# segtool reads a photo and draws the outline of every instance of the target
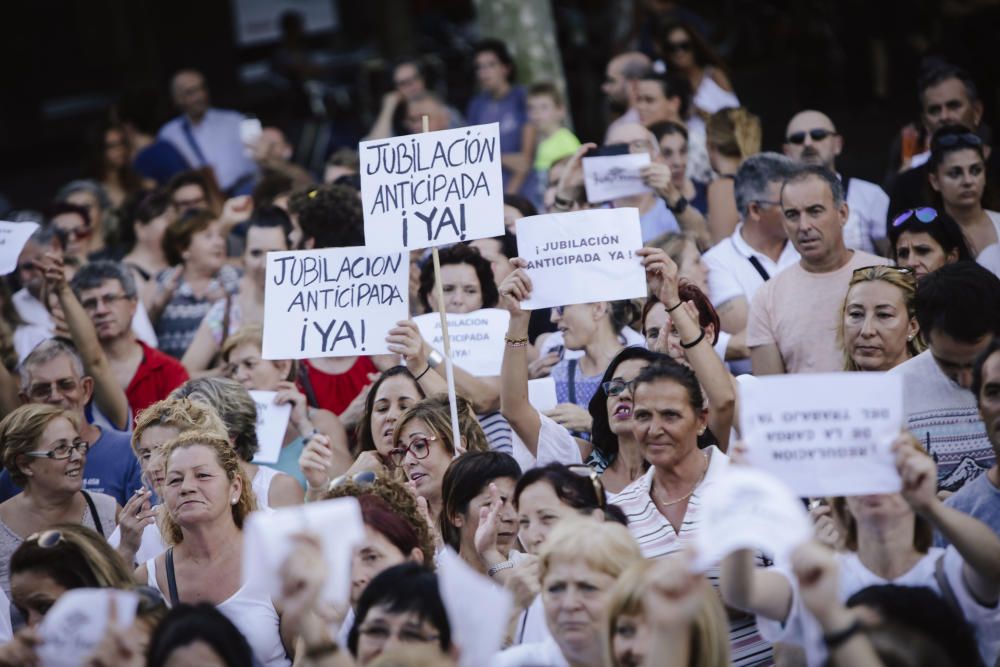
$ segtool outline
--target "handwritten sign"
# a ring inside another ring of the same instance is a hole
[[[381,354],[389,352],[384,338],[396,322],[409,317],[408,300],[409,264],[402,253],[380,253],[359,247],[267,253],[267,258],[262,356],[266,359],[290,359]]]
[[[349,602],[351,569],[354,549],[365,540],[365,531],[359,504],[355,498],[339,498],[296,506],[278,508],[271,512],[254,512],[247,519],[244,530],[242,582],[247,586],[275,597],[281,594],[281,568],[294,547],[293,535],[304,532],[314,533],[320,540],[323,558],[327,565],[329,574],[322,595],[323,600],[338,607]]]
[[[504,234],[503,193],[499,123],[362,142],[359,146],[366,246],[382,248],[425,248]]]
[[[477,667],[490,664],[494,656],[502,646],[508,614],[512,604],[512,595],[469,567],[461,557],[448,547],[438,555],[438,569],[439,589],[452,631],[453,640],[460,650],[459,667]]]
[[[268,391],[250,390],[249,393],[255,402],[257,410],[257,418],[256,433],[260,448],[253,458],[253,463],[265,463],[272,464],[277,462],[281,451],[292,408],[291,403],[279,404],[273,402],[278,392]]]
[[[771,472],[801,497],[862,495],[899,492],[901,485],[890,446],[903,425],[902,388],[900,376],[871,372],[800,374],[760,377],[756,382],[740,384],[741,431],[748,451],[748,462],[753,466]]]
[[[616,199],[651,192],[650,188],[643,183],[640,170],[651,163],[649,153],[640,153],[583,158],[582,163],[584,175],[584,183],[588,203],[601,203]]]
[[[507,330],[510,315],[508,311],[501,309],[482,309],[468,313],[447,315],[453,363],[474,376],[499,376],[504,348],[504,334]],[[423,338],[435,349],[443,352],[443,338],[439,313],[430,313],[413,318],[418,327]]]
[[[119,627],[130,628],[134,621],[139,602],[139,596],[133,592],[108,588],[78,588],[64,592],[45,616],[39,628],[42,643],[37,650],[41,663],[44,667],[76,667],[84,662],[85,658],[91,655],[104,636],[111,613],[112,600],[114,605],[114,619]]]
[[[645,273],[635,252],[642,247],[638,210],[634,208],[584,210],[568,213],[531,216],[517,221],[518,254],[527,262],[527,271],[533,283],[531,298],[521,302],[522,308],[530,310],[555,306],[646,297],[647,293]]]
[[[811,538],[813,534],[812,523],[803,505],[791,490],[775,477],[760,470],[743,466],[729,465],[719,477],[700,494],[700,516],[699,529],[695,535],[695,570],[705,571],[730,553],[738,549],[757,549],[785,563],[793,549]]]
[[[19,256],[31,235],[38,229],[38,224],[31,222],[14,222],[0,221],[0,275],[6,275],[11,273],[16,269]]]

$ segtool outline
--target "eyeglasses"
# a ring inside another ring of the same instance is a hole
[[[934,138],[933,145],[946,148],[950,148],[958,145],[972,147],[982,147],[983,143],[982,139],[976,134],[970,132],[959,134],[948,134]]]
[[[619,378],[616,378],[602,383],[601,387],[609,397],[621,395],[625,390],[630,388],[631,383]]]
[[[46,458],[54,460],[65,460],[71,458],[73,452],[78,452],[81,456],[85,456],[89,450],[90,446],[88,442],[78,439],[70,443],[64,441],[51,450],[45,451],[37,451],[25,452],[25,455],[37,458]]]
[[[54,547],[66,541],[61,531],[55,529],[51,529],[32,534],[27,538],[26,542],[35,542],[39,547],[47,549]]]
[[[97,297],[85,299],[81,303],[82,307],[88,312],[92,312],[97,310],[99,303],[108,309],[116,303],[123,300],[127,300],[132,298],[123,293],[115,294],[101,295]]]
[[[406,448],[400,447],[390,450],[389,454],[389,458],[392,463],[397,466],[401,465],[409,452],[417,459],[420,460],[427,458],[429,454],[430,442],[438,440],[433,436],[414,437]]]
[[[800,145],[804,143],[807,135],[815,142],[819,142],[824,140],[829,137],[838,134],[834,131],[821,128],[814,128],[807,132],[803,131],[792,133],[786,138],[786,142],[795,145]]]
[[[688,52],[692,50],[692,45],[691,41],[684,40],[686,41],[674,42],[667,42],[665,45],[665,49],[667,53]]]
[[[90,237],[93,231],[91,227],[87,226],[81,226],[70,229],[57,228],[58,233],[66,238],[71,238],[74,240],[82,240]]]
[[[30,385],[25,393],[33,400],[39,401],[47,399],[55,392],[64,395],[74,392],[78,388],[78,383],[75,379],[69,378],[65,378],[49,383],[38,383]]]
[[[569,471],[577,475],[590,479],[594,489],[595,495],[599,508],[603,510],[606,506],[606,495],[605,490],[597,472],[589,466],[584,464],[575,464],[567,467]]]
[[[329,489],[337,488],[345,485],[351,481],[358,486],[363,488],[371,486],[375,483],[377,476],[375,472],[369,471],[362,471],[350,476],[348,475],[342,475],[334,479],[330,482]]]
[[[927,224],[937,219],[938,214],[935,209],[928,207],[919,207],[921,208],[910,209],[902,213],[895,218],[892,223],[892,227],[897,227],[908,221],[911,217],[915,217],[921,223]]]

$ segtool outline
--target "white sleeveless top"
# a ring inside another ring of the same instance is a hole
[[[253,491],[256,497],[258,509],[268,511],[272,509],[269,504],[269,488],[274,478],[281,473],[279,471],[269,467],[258,465],[258,469],[251,483]]]
[[[281,641],[279,629],[279,617],[269,596],[249,589],[245,585],[226,600],[215,607],[228,618],[247,640],[256,660],[264,667],[290,667],[292,663],[288,657]],[[159,588],[156,573],[156,558],[146,561],[147,575],[147,584],[161,593],[166,604],[170,606],[169,594]]]
[[[699,86],[692,99],[693,105],[707,114],[712,114],[724,108],[740,106],[737,96],[733,93],[722,88],[712,77],[712,68],[706,68]]]

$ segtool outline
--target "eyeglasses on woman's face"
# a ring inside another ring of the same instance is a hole
[[[438,439],[434,436],[416,436],[411,439],[406,447],[401,447],[393,448],[389,453],[389,458],[392,463],[397,466],[401,465],[408,454],[412,454],[415,459],[422,460],[428,457],[430,449],[430,443]]]

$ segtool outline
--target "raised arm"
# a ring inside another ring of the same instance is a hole
[[[680,228],[694,239],[698,248],[704,251],[712,246],[712,241],[705,218],[699,210],[687,204],[681,211],[675,211],[684,197],[682,192],[673,184],[670,167],[664,163],[654,162],[642,168],[640,174],[644,183],[663,199],[667,206],[674,214]]]
[[[780,622],[786,622],[790,611],[793,599],[793,592],[790,582],[781,574],[755,566],[753,552],[748,549],[739,549],[726,556],[720,563],[720,590],[723,599],[727,605]]]
[[[520,301],[529,297],[532,288],[531,281],[524,269],[525,262],[518,257],[510,261],[517,268],[499,285],[500,303],[511,315],[507,332],[501,370],[501,390],[500,394],[501,412],[532,455],[537,458],[537,451],[541,420],[539,413],[528,401],[528,350],[527,343],[530,315],[530,311],[521,310]]]

